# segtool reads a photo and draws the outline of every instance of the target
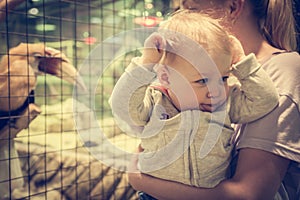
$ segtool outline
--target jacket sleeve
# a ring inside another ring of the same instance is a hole
[[[232,90],[231,97],[231,101],[229,114],[232,122],[235,123],[245,123],[253,121],[258,119],[269,113],[271,111],[278,105],[279,96],[275,87],[272,81],[268,75],[261,67],[258,63],[254,54],[250,54],[244,59],[235,65],[233,65],[232,73],[236,76],[240,83],[240,86],[235,86]]]
[[[141,133],[144,125],[148,122],[152,109],[153,105],[153,101],[151,99],[151,95],[147,95],[147,91],[148,85],[154,81],[156,77],[155,73],[142,66],[139,62],[139,57],[131,59],[132,61],[120,78],[117,82],[114,88],[110,98],[109,103],[111,107],[113,116],[121,129],[126,132],[135,133]]]

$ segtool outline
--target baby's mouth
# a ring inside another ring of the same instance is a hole
[[[199,106],[201,111],[208,112],[213,112],[214,108],[215,108],[217,107],[213,107],[212,104],[200,104]]]
[[[203,103],[199,105],[200,110],[206,112],[213,112],[215,111],[222,106],[225,102],[218,102],[220,103],[210,104],[205,104]]]

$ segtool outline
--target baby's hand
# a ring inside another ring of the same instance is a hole
[[[240,42],[236,37],[232,36],[230,36],[230,40],[232,48],[233,55],[232,56],[232,64],[235,64],[242,60],[245,56],[245,54],[242,46]]]
[[[142,63],[145,64],[156,64],[160,61],[165,50],[166,45],[166,41],[163,36],[156,32],[154,33],[153,33],[145,40],[143,53],[142,58]]]

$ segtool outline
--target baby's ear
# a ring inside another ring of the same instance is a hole
[[[162,64],[157,64],[154,68],[155,73],[156,71],[157,77],[159,81],[163,86],[168,88],[170,83],[169,82],[169,71],[166,65]]]

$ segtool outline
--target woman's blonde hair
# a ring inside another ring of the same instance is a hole
[[[223,53],[221,54],[231,55],[232,53],[229,35],[222,27],[217,19],[214,19],[207,15],[193,10],[186,10],[182,9],[184,10],[179,10],[172,15],[169,19],[162,23],[159,29],[163,29],[170,30],[183,35],[193,40],[202,46],[212,58],[217,55]]]
[[[295,19],[293,13],[292,0],[249,0],[252,5],[253,10],[253,14],[257,17],[259,26],[262,33],[266,40],[272,45],[277,48],[291,51],[292,50],[297,50],[297,45],[296,24]]]

